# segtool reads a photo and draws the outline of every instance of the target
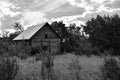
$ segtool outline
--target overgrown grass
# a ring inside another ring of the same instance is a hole
[[[85,56],[78,56],[71,54],[65,54],[67,55],[63,55],[57,56],[55,57],[53,69],[54,69],[53,72],[53,76],[55,80],[91,80],[89,79],[94,80],[100,80],[100,72],[99,68],[100,68],[99,66],[103,64],[103,59],[97,56],[93,56],[89,57]],[[23,80],[36,80],[41,80],[41,61],[36,61],[31,63],[29,60],[31,59],[27,59],[25,60],[19,60],[20,66],[20,72],[18,76],[19,80],[22,80],[21,78],[23,78]],[[32,57],[31,60],[32,62]]]
[[[22,59],[28,58],[30,56],[31,48],[29,45],[25,45],[22,43],[16,43],[18,44],[13,43],[15,44],[10,44],[8,47],[8,55],[11,56],[16,56]]]
[[[11,59],[10,57],[2,57],[0,60],[0,80],[14,80],[18,72],[19,68],[19,67],[15,59]]]
[[[101,67],[102,74],[103,76],[102,75],[103,80],[120,80],[120,66],[118,65],[118,61],[113,57],[108,57],[110,58],[106,58],[105,61],[104,65]]]

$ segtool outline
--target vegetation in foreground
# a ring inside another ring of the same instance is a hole
[[[6,56],[5,57],[1,57],[0,60],[0,80],[14,80],[16,76],[18,73],[19,69],[19,65],[16,61],[16,60]]]
[[[54,61],[53,71],[52,74],[53,74],[52,76],[54,80],[91,80],[89,79],[96,80],[119,80],[120,64],[120,62],[119,57],[113,57],[109,56],[103,57],[93,56],[89,57],[85,56],[78,56],[71,54],[65,54],[67,55],[63,55],[55,56]],[[15,58],[6,58],[10,60],[8,61],[3,61],[1,65],[2,65],[1,75],[3,75],[3,76],[0,77],[2,77],[1,80],[41,80],[42,76],[41,75],[41,61],[36,61],[32,60],[35,58],[31,58],[22,60],[20,58],[16,58],[16,60],[17,63],[19,63],[19,66],[13,61]],[[11,79],[7,79],[8,77],[10,78],[11,76]],[[5,73],[8,75],[4,75],[5,74]],[[14,62],[9,62],[12,61]],[[4,66],[7,65],[9,66]],[[3,69],[4,67],[4,71]],[[14,70],[16,71],[13,71]]]

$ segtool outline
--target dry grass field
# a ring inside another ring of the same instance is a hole
[[[59,80],[65,80],[65,79],[69,80],[76,76],[76,74],[83,80],[101,80],[100,66],[104,63],[104,58],[96,56],[86,57],[88,56],[76,56],[72,54],[67,54],[65,55],[55,56],[54,63],[54,72],[57,77],[62,78]],[[22,78],[24,80],[39,80],[40,78],[40,77],[41,61],[35,61],[35,57],[32,57],[25,60],[22,60],[18,59],[19,64],[20,66],[20,70],[17,78],[21,79]],[[79,74],[77,73],[78,71],[79,73]]]

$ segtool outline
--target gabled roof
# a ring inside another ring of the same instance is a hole
[[[53,30],[51,26],[47,23],[42,23],[44,24],[41,24],[30,27],[18,35],[18,36],[13,39],[14,40],[28,40],[34,35],[43,27],[46,25],[49,25],[49,27],[57,36],[58,37],[59,37],[57,33],[55,33],[57,32]]]

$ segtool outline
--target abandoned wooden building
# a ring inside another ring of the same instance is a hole
[[[45,24],[41,24],[34,26],[30,27],[24,31],[12,40],[17,41],[25,41],[30,43],[30,46],[35,47],[41,47],[43,50],[48,51],[52,51],[56,53],[60,51],[60,38],[58,34],[54,30],[48,23],[43,23]]]

